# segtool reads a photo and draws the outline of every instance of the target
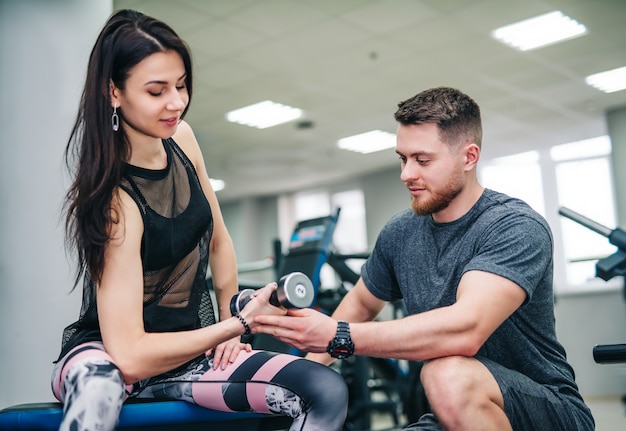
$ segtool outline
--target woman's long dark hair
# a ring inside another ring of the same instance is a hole
[[[114,132],[111,125],[112,108],[110,96],[110,83],[123,90],[132,68],[148,56],[157,52],[174,51],[180,55],[186,71],[186,85],[190,101],[192,93],[192,69],[189,49],[172,28],[160,21],[133,10],[120,10],[110,17],[98,37],[90,55],[85,84],[80,103],[77,117],[65,150],[65,161],[74,179],[65,197],[66,247],[77,252],[78,263],[74,286],[76,286],[84,274],[88,273],[95,282],[100,280],[104,264],[104,247],[110,236],[111,224],[118,222],[118,217],[112,210],[112,201],[115,197],[115,191],[121,179],[125,162],[129,160],[131,150],[121,122],[119,131]],[[118,114],[123,118],[123,112],[118,108]],[[188,104],[181,117],[187,112]]]

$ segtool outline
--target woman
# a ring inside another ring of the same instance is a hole
[[[335,371],[299,357],[252,350],[250,344],[240,343],[240,335],[250,332],[257,314],[283,314],[285,310],[269,305],[269,296],[276,287],[274,282],[261,289],[236,317],[230,317],[229,302],[238,289],[235,254],[205,168],[203,157],[190,126],[181,120],[188,109],[192,91],[191,57],[183,41],[164,23],[135,11],[123,10],[112,15],[101,32],[91,53],[79,113],[65,152],[68,164],[77,159],[74,181],[66,197],[68,244],[76,250],[79,264],[75,284],[83,278],[83,302],[79,320],[65,329],[61,353],[52,375],[53,393],[64,405],[63,430],[114,430],[122,404],[128,397],[182,399],[211,409],[275,413],[293,416],[292,430],[340,430],[346,415],[347,393],[343,380]],[[205,280],[207,264],[212,270],[220,322],[214,323],[213,308]]]

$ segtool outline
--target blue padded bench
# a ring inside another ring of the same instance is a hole
[[[224,412],[207,409],[182,401],[131,400],[123,405],[117,430],[152,431],[178,430],[191,431],[198,430],[209,431],[218,431],[222,430],[235,431],[266,431],[287,429],[291,421],[289,417],[242,412]],[[16,405],[0,410],[0,431],[19,431],[23,430],[40,431],[57,431],[62,418],[62,404],[53,402]]]

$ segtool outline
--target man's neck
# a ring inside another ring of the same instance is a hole
[[[476,181],[467,185],[456,198],[452,201],[448,207],[441,211],[432,215],[433,220],[438,223],[448,223],[460,218],[468,212],[476,203],[482,195],[484,188]]]

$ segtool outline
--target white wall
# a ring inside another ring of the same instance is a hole
[[[73,274],[64,250],[61,205],[68,182],[64,174],[63,153],[76,113],[89,53],[97,34],[112,10],[112,0],[57,0],[53,2],[44,0],[1,0],[0,5],[0,150],[0,236],[2,243],[0,250],[0,378],[0,408],[20,403],[52,400],[50,381],[52,364],[59,352],[62,328],[76,319],[80,305],[80,290],[68,296]]]
[[[252,262],[257,262],[267,258],[272,258],[274,253],[273,246],[273,241],[279,237],[278,226],[278,206],[276,197],[250,199],[220,204],[221,210],[228,230],[234,243],[238,264],[242,266]],[[248,285],[255,286],[275,281],[275,272],[273,267],[269,269],[240,274],[239,280],[241,285]]]
[[[367,232],[369,249],[373,248],[379,232],[392,215],[410,207],[410,196],[400,179],[400,169],[399,164],[397,168],[382,171],[366,176],[361,179],[364,195],[366,211]]]
[[[236,251],[238,262],[243,263],[263,259],[272,255],[272,241],[279,236],[277,223],[278,217],[277,198],[267,198],[245,199],[220,205],[226,224],[234,243],[238,245]]]
[[[626,305],[622,291],[615,290],[594,293],[574,294],[558,296],[555,309],[558,337],[568,353],[568,360],[575,370],[578,385],[582,394],[588,397],[600,397],[610,395],[621,395],[626,393],[626,364],[596,364],[593,359],[592,351],[595,344],[613,344],[626,342]]]
[[[622,106],[609,110],[606,115],[607,121],[607,126],[612,143],[612,154],[614,183],[614,187],[617,199],[618,224],[622,229],[626,229],[626,137],[626,107]]]

